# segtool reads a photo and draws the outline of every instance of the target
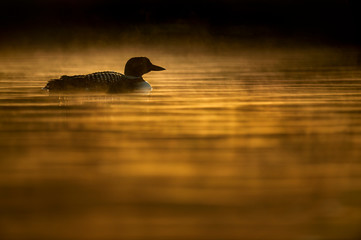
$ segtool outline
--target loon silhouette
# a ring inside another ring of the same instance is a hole
[[[54,92],[61,91],[104,91],[112,93],[138,91],[136,90],[145,91],[150,91],[152,88],[149,83],[142,78],[142,75],[151,71],[161,71],[166,69],[159,66],[153,65],[147,57],[135,57],[130,59],[129,59],[125,66],[124,74],[111,71],[97,72],[85,75],[78,75],[70,76],[64,75],[57,79],[51,79],[43,89]]]

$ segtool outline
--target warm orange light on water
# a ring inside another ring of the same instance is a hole
[[[361,171],[360,130],[361,86],[359,68],[335,65],[339,52],[330,49],[319,52],[315,49],[301,49],[297,58],[288,51],[275,50],[270,54],[248,51],[244,55],[229,53],[195,52],[199,58],[159,53],[143,49],[129,50],[100,49],[69,52],[14,53],[0,60],[0,188],[1,194],[0,235],[5,239],[203,239],[351,239],[358,239],[361,220],[360,176]],[[153,86],[151,94],[82,94],[50,95],[41,89],[50,78],[108,70],[123,71],[124,62],[133,54],[138,56],[142,52],[168,70],[143,76]]]

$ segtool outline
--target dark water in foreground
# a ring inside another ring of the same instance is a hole
[[[0,60],[0,239],[75,239],[109,240],[114,239],[207,239],[273,239],[278,240],[361,239],[361,69],[345,63],[345,59],[334,49],[291,51],[279,50],[225,54],[203,53],[193,56],[136,50],[126,52],[110,49],[106,51],[84,50],[78,52],[42,51],[23,53],[5,53]],[[144,76],[155,88],[150,95],[128,94],[49,95],[41,90],[47,80],[65,74],[79,74],[105,70],[122,70],[127,58],[146,54],[154,64],[166,67],[167,71],[150,73]]]

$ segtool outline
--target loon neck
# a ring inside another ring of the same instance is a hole
[[[143,74],[135,71],[130,71],[132,70],[125,69],[124,74],[127,76],[138,78],[141,78]]]
[[[144,81],[145,80],[141,77],[142,76],[138,77],[131,75],[125,75],[127,74],[124,75],[127,79],[132,80]]]

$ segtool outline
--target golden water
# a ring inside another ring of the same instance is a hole
[[[186,53],[138,49],[85,49],[77,51],[43,50],[4,52],[0,62],[0,239],[72,239],[76,240],[145,239],[213,240],[242,239],[310,239],[360,239],[361,232],[361,69],[349,64],[340,51],[334,49],[262,50],[236,51],[224,53],[219,51]],[[41,90],[47,80],[65,74],[74,75],[106,70],[122,71],[127,58],[145,54],[155,64],[165,67],[167,71],[149,73],[143,77],[154,87],[151,94],[113,94],[51,95]]]

